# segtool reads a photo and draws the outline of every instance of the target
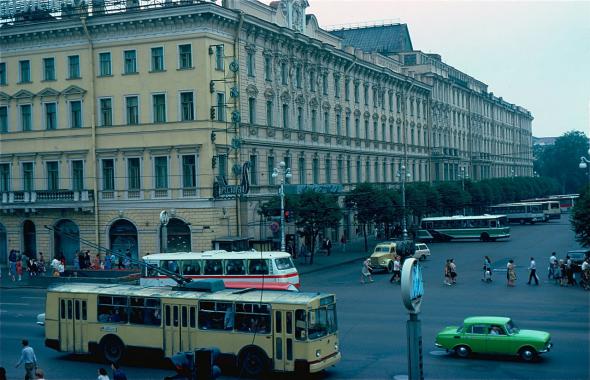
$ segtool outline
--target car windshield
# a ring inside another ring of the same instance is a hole
[[[506,325],[506,328],[510,335],[511,334],[515,334],[519,332],[519,328],[514,323],[512,320],[509,320]]]
[[[387,246],[377,246],[374,251],[374,253],[383,252],[387,253],[388,251],[389,253],[389,247]]]

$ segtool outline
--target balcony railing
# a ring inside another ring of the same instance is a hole
[[[94,193],[90,190],[40,190],[38,191],[14,191],[2,192],[0,198],[0,208],[5,209],[31,209],[54,208],[77,208],[92,209],[94,205]]]

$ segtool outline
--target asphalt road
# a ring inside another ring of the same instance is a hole
[[[424,372],[427,379],[589,379],[590,337],[590,294],[578,288],[562,288],[546,281],[546,269],[550,253],[555,250],[561,258],[568,249],[578,248],[565,216],[561,222],[513,227],[511,240],[490,243],[468,242],[431,244],[432,257],[423,264],[425,292],[420,318],[422,322]],[[315,377],[319,379],[400,379],[407,374],[405,323],[408,317],[401,303],[399,286],[390,284],[388,274],[375,274],[375,283],[360,285],[360,261],[303,276],[302,283],[306,290],[330,291],[337,294],[340,337],[343,359],[338,365]],[[44,310],[44,291],[33,289],[2,289],[0,295],[0,365],[7,367],[9,379],[22,378],[23,371],[13,369],[20,352],[20,339],[26,336],[30,339],[48,379],[95,379],[97,369],[105,365],[96,359],[61,354],[43,347],[43,330],[34,324],[36,314]],[[552,334],[554,349],[535,363],[525,363],[515,358],[482,356],[460,359],[434,348],[434,336],[444,326],[460,324],[465,317],[475,315],[511,316],[521,328],[545,330]],[[160,379],[172,373],[158,360],[138,360],[122,363],[130,379]],[[508,289],[505,282],[505,272],[495,270],[492,284],[481,283],[481,270],[484,255],[491,256],[494,268],[503,269],[508,259],[513,258],[517,266],[517,287]],[[457,286],[443,285],[443,266],[445,258],[455,258],[459,275]],[[535,256],[542,281],[539,287],[525,285],[528,275],[527,268],[530,256]],[[223,376],[227,380],[235,377]]]

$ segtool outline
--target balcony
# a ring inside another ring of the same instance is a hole
[[[40,191],[12,191],[0,193],[1,195],[0,209],[6,211],[24,210],[26,212],[34,212],[41,209],[73,209],[81,211],[90,212],[94,212],[94,193],[90,190],[82,190],[78,191],[70,190],[42,190]]]

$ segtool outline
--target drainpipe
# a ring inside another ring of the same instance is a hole
[[[234,40],[234,56],[237,62],[239,62],[240,42],[240,34],[243,24],[244,19],[244,15],[243,11],[239,11],[239,21]],[[241,203],[240,196],[236,194],[236,236],[241,236],[241,220],[240,216],[241,210]],[[241,103],[239,97],[234,99],[234,109],[238,109],[241,116]],[[241,91],[240,78],[240,70],[235,72],[235,83]],[[240,152],[241,146],[236,149],[236,162],[239,162],[240,156]],[[240,127],[238,122],[236,130],[236,135],[239,140],[240,137]]]
[[[81,16],[80,18],[85,35],[88,41],[88,48],[90,57],[91,73],[91,77],[89,93],[91,113],[92,116],[91,121],[91,131],[92,135],[90,151],[90,157],[92,157],[94,175],[93,186],[94,198],[93,196],[94,206],[94,214],[95,240],[97,245],[100,245],[99,217],[98,200],[98,185],[96,147],[96,125],[95,92],[94,88],[95,76],[95,60],[94,62],[93,43],[89,31],[87,27],[86,16]]]

